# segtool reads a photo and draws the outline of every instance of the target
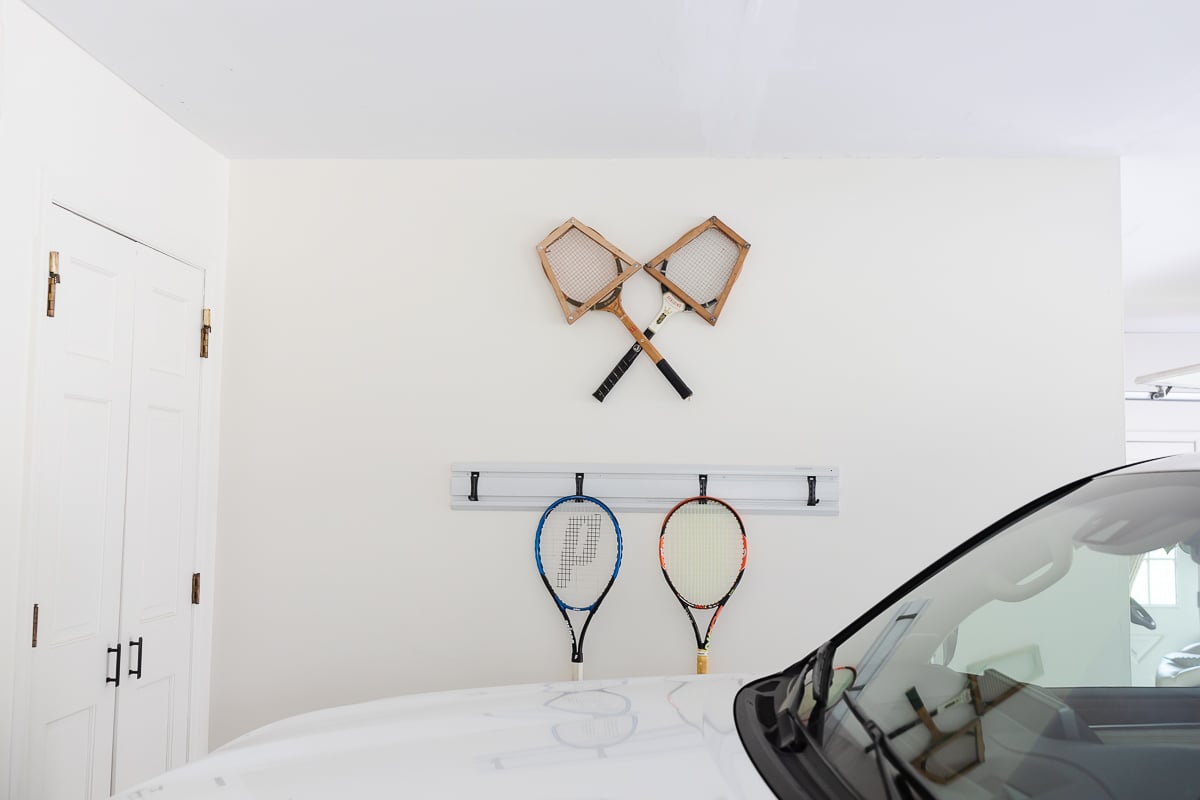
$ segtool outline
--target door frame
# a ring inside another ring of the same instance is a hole
[[[36,221],[32,262],[27,266],[33,273],[27,377],[24,476],[31,476],[34,402],[40,377],[37,373],[40,322],[44,314],[46,267],[48,244],[47,218],[55,206],[200,271],[204,279],[204,307],[213,308],[215,333],[210,338],[208,359],[201,359],[198,443],[195,568],[201,575],[200,605],[194,606],[191,642],[187,756],[188,762],[208,753],[212,651],[212,626],[215,595],[215,555],[219,462],[220,379],[223,360],[223,319],[225,272],[223,264],[204,265],[182,257],[105,215],[95,202],[75,198],[94,198],[94,193],[72,190],[68,181],[51,178],[44,170],[36,199]],[[28,638],[32,603],[33,534],[31,526],[32,481],[27,479],[22,487],[15,646],[9,793],[15,798],[26,784],[27,734],[30,722],[30,695],[33,655]],[[198,353],[200,319],[196,323]]]

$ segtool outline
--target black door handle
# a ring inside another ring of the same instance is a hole
[[[143,637],[140,637],[136,640],[130,640],[129,644],[131,652],[130,657],[132,663],[132,649],[135,645],[138,649],[137,668],[128,670],[128,674],[134,676],[138,679],[142,678],[143,643]]]
[[[114,683],[117,688],[120,685],[121,653],[122,646],[120,642],[115,648],[109,647],[106,652],[110,654],[116,653],[116,664],[115,677],[106,677],[105,683]]]

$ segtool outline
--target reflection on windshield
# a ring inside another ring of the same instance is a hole
[[[961,694],[931,711],[927,708],[916,687],[910,688],[905,694],[918,719],[889,733],[887,738],[891,739],[921,724],[931,736],[929,743],[912,761],[920,774],[939,784],[948,784],[985,760],[985,753],[981,722],[983,715],[996,707],[1022,689],[1023,685],[993,670],[988,670],[983,676],[966,675],[967,685]],[[939,728],[933,717],[967,701],[972,706],[975,718],[955,729],[947,732]],[[971,745],[969,759],[959,761],[950,757],[953,747],[969,737]],[[950,767],[956,760],[959,766]]]
[[[828,713],[824,752],[845,778],[867,797],[888,797],[875,766],[875,749],[867,722],[887,735],[873,739],[913,768],[931,794],[938,797],[1035,797],[1049,792],[1060,798],[1196,798],[1200,781],[1200,619],[1196,593],[1200,552],[1200,474],[1191,471],[1102,476],[1016,522],[892,605],[838,647],[835,662],[858,667],[860,678],[849,694],[866,723],[838,708]]]

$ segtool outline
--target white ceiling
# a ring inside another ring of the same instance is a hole
[[[1200,154],[1200,2],[1189,0],[634,0],[196,0],[25,0],[38,12],[180,123],[229,157],[468,158],[480,157],[895,156],[1148,156],[1125,170],[1125,258],[1128,329],[1200,330],[1200,228],[1200,192],[1191,188],[1200,170],[1175,171],[1172,159]]]
[[[179,122],[229,157],[572,157],[879,155],[1106,155],[1191,149],[1200,134],[1200,4],[1192,0],[843,0],[347,0],[26,0],[33,8]]]

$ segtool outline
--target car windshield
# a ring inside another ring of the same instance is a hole
[[[838,645],[832,662],[858,670],[849,698],[882,731],[911,779],[938,798],[1148,798],[1195,798],[1200,791],[1200,613],[1196,583],[1200,558],[1200,472],[1152,471],[1099,476],[1017,520],[908,593]],[[867,729],[843,701],[825,712],[824,756],[843,778],[866,798],[891,797]]]

